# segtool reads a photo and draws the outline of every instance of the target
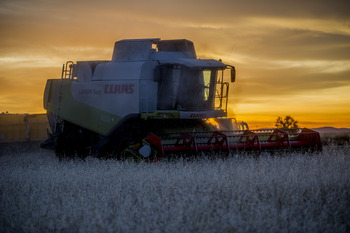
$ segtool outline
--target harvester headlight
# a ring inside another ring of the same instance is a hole
[[[139,154],[143,156],[144,158],[148,158],[151,154],[151,146],[149,145],[146,145],[142,146],[139,150]]]

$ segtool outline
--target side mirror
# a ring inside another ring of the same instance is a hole
[[[235,82],[236,76],[236,72],[235,67],[232,66],[231,73],[231,82]]]
[[[236,76],[236,71],[234,66],[228,65],[227,67],[231,69],[231,82],[235,82]]]

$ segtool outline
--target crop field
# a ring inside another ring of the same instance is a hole
[[[350,232],[350,147],[338,147],[328,146],[319,154],[315,155],[294,153],[273,155],[263,154],[258,157],[246,155],[233,155],[226,159],[211,159],[205,158],[188,161],[181,159],[172,162],[164,161],[156,163],[138,163],[88,158],[84,161],[78,159],[59,162],[52,151],[38,149],[4,150],[0,153],[0,232]]]

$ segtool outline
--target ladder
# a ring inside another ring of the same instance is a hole
[[[58,125],[59,127],[61,125],[63,127],[62,121],[59,116],[60,108],[61,108],[62,98],[63,80],[66,79],[72,79],[73,77],[73,68],[74,62],[72,61],[67,61],[66,64],[63,64],[62,69],[60,87],[59,85],[59,90],[57,106],[54,119],[55,121],[55,126],[54,133],[56,133],[58,129]],[[60,129],[63,130],[63,128]]]
[[[223,69],[217,80],[216,86],[216,90],[215,99],[218,99],[218,104],[215,108],[220,110],[224,110],[224,112],[227,112],[228,97],[229,89],[229,83],[223,81],[224,74],[224,70]]]

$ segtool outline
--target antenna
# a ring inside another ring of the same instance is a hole
[[[228,60],[231,56],[233,51],[237,44],[237,42],[235,42],[230,51],[230,52],[226,58],[225,61],[229,61]]]

